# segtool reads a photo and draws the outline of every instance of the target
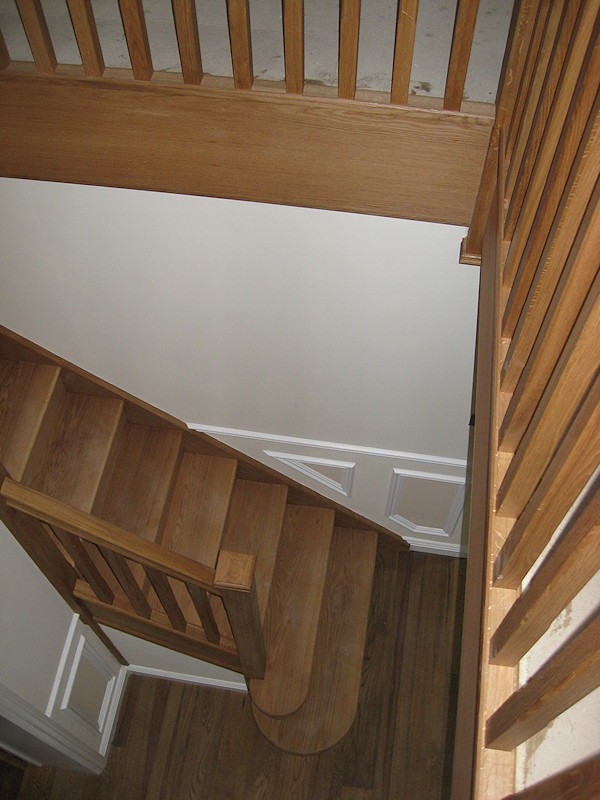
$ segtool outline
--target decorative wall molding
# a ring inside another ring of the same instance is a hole
[[[261,441],[269,441],[298,446],[341,451],[387,458],[415,461],[466,468],[467,464],[466,460],[432,455],[422,454],[328,441],[295,437],[231,428],[193,423],[186,423],[189,429],[206,433],[210,435],[219,436],[237,437]]]
[[[411,534],[444,537],[449,538],[454,531],[464,504],[465,479],[450,475],[417,471],[400,468],[394,468],[386,511],[386,515],[389,519],[407,529]],[[455,484],[457,488],[447,510],[446,519],[442,527],[417,524],[402,514],[402,496],[407,480]]]
[[[106,761],[105,757],[81,741],[52,719],[0,683],[0,715],[43,744],[51,748],[84,768],[92,773],[99,774],[104,768]]]
[[[106,752],[125,679],[122,666],[100,642],[89,628],[82,623],[78,616],[74,614],[65,643],[46,710],[47,715],[104,756]]]
[[[347,497],[351,497],[354,472],[357,463],[310,456],[304,456],[267,450],[262,450],[267,456],[293,469],[327,487]],[[339,473],[339,480],[321,472],[318,467],[333,469]]]
[[[247,687],[243,678],[238,682],[231,681],[201,676],[192,675],[139,665],[130,665],[125,668],[127,675],[132,674],[146,675],[155,677],[218,688],[222,688],[234,691],[243,692],[248,692]]]
[[[442,555],[460,557],[466,557],[467,553],[467,548],[462,544],[443,541],[425,541],[417,537],[403,536],[404,540],[411,546],[411,550],[418,552],[433,553],[438,553]]]

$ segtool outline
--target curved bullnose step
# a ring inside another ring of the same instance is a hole
[[[274,745],[287,752],[304,755],[316,753],[333,746],[348,732],[356,715],[377,545],[377,534],[371,531],[336,528],[333,535],[312,667],[308,695],[303,705],[294,713],[284,718],[273,718],[253,705],[254,716],[260,730]]]
[[[325,583],[330,544],[334,525],[334,511],[322,508],[288,505],[285,512],[270,592],[265,616],[264,631],[267,662],[264,679],[249,680],[249,690],[253,703],[270,716],[281,717],[295,712],[305,700],[308,692],[320,611]]]

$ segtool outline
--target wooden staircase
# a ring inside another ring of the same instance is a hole
[[[383,529],[205,435],[189,431],[185,425],[6,330],[0,328],[0,514],[4,522],[66,600],[115,652],[100,623],[245,674],[254,706],[255,720],[265,736],[282,749],[295,753],[314,753],[334,745],[349,730],[356,710],[378,531]]]

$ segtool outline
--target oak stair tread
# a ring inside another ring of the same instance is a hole
[[[304,703],[294,714],[281,718],[275,718],[264,713],[254,705],[253,712],[259,729],[271,742],[284,751],[296,754],[318,753],[334,745],[348,732],[356,715],[377,543],[377,533],[336,527],[331,543],[330,556],[315,649],[308,695]]]
[[[61,380],[55,383],[44,414],[43,423],[36,438],[22,476],[23,483],[58,500],[69,504],[81,510],[88,511],[93,507],[123,412],[123,401],[117,399],[72,393],[66,390]]]
[[[261,620],[264,621],[286,505],[287,487],[280,484],[258,482],[238,479],[234,485],[228,517],[222,540],[222,549],[247,554],[255,554],[257,558],[255,574],[255,581]]]
[[[253,703],[266,714],[278,717],[293,714],[305,701],[308,692],[320,611],[327,570],[330,543],[334,525],[334,512],[328,509],[300,506],[288,506],[285,512],[271,588],[265,616],[264,635],[267,660],[264,678],[249,680],[249,690]]]
[[[156,540],[180,455],[181,431],[173,429],[136,424],[126,419],[119,433],[117,444],[112,454],[111,463],[93,509],[94,514],[149,541]]]
[[[26,465],[60,374],[60,368],[48,365],[12,361],[0,359],[0,459],[11,476],[16,480],[21,480]]]

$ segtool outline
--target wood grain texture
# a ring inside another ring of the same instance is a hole
[[[505,238],[512,239],[511,246],[513,253],[506,263],[504,273],[504,284],[511,285],[514,276],[512,271],[526,245],[553,161],[565,122],[568,117],[579,76],[591,43],[595,43],[594,31],[599,7],[597,0],[582,4],[581,12],[573,37],[573,41],[569,43],[567,59],[564,63],[557,58],[551,59],[551,65],[559,74],[559,80],[555,92],[550,93],[548,113],[538,115],[539,125],[532,131],[531,138],[535,140],[529,145],[526,158],[521,166],[515,189],[511,197],[504,228]],[[567,4],[568,10],[576,5]]]
[[[242,671],[247,679],[264,677],[267,660],[264,635],[259,613],[254,578],[254,569],[257,557],[221,550],[215,576],[215,585],[220,591],[234,639],[236,643]]]
[[[107,522],[99,519],[6,478],[3,483],[0,494],[9,506],[63,529],[99,546],[104,546],[123,557],[132,559],[145,566],[161,570],[177,579],[193,583],[198,586],[218,593],[214,586],[214,570],[199,564],[150,542],[145,541],[129,532]]]
[[[410,76],[412,66],[419,0],[399,0],[396,27],[396,33],[391,88],[391,104],[407,105],[410,86]]]
[[[596,611],[539,670],[492,715],[486,725],[486,743],[489,748],[512,749],[543,728],[563,712],[600,685],[600,609]]]
[[[594,107],[596,101],[594,84],[582,75],[570,111],[569,123],[560,141],[548,175],[539,207],[536,212],[531,232],[523,246],[522,236],[510,245],[504,270],[515,276],[503,313],[503,335],[519,339],[522,327],[526,330],[542,317],[557,281],[556,277],[569,257],[571,246],[576,238],[579,223],[594,189],[600,162],[598,138],[598,109]],[[600,44],[594,50],[590,66],[594,70],[600,69]],[[531,301],[534,291],[540,294],[540,309]],[[503,376],[503,388],[515,385],[507,380],[511,374]],[[514,356],[509,352],[508,369]]]
[[[102,602],[111,603],[114,598],[114,594],[104,577],[98,568],[95,561],[90,555],[84,544],[75,536],[62,530],[57,527],[53,527],[53,532],[57,537],[72,560],[82,578],[88,582],[92,590]]]
[[[219,627],[215,619],[214,611],[211,606],[207,592],[192,584],[186,583],[186,588],[189,594],[199,619],[200,623],[208,641],[219,644],[220,639],[220,634]]]
[[[255,581],[260,615],[263,624],[276,560],[287,495],[287,487],[282,485],[236,480],[233,490],[226,524],[222,540],[222,548],[236,552],[256,555]]]
[[[459,0],[457,5],[453,32],[451,49],[444,95],[444,110],[460,111],[469,63],[472,44],[479,5],[479,0]]]
[[[470,219],[491,126],[490,119],[430,111],[321,99],[185,87],[133,84],[105,79],[100,82],[55,78],[42,79],[3,72],[0,76],[0,174],[6,176],[110,185],[368,213],[466,225]]]
[[[495,585],[512,588],[516,587],[541,553],[556,528],[573,504],[596,469],[600,459],[600,441],[596,433],[600,427],[600,377],[597,377],[564,438],[555,452],[551,463],[519,518],[512,528],[508,537],[496,560],[494,572]]]
[[[331,543],[331,550],[316,641],[308,694],[300,709],[289,716],[277,718],[267,716],[254,705],[253,710],[258,726],[268,739],[285,751],[299,754],[316,753],[333,746],[349,731],[357,711],[364,646],[368,619],[369,597],[371,592],[376,552],[377,539],[375,534],[336,528]]]
[[[118,0],[129,54],[134,78],[138,80],[150,80],[153,73],[153,68],[142,0]]]
[[[317,630],[327,572],[328,555],[334,524],[334,514],[329,510],[295,506],[286,509],[265,617],[264,632],[267,659],[264,679],[249,682],[249,690],[254,704],[262,711],[270,716],[281,717],[296,711],[306,699],[309,687],[317,636]]]
[[[510,610],[494,634],[490,644],[490,659],[496,664],[515,665],[548,628],[554,620],[594,575],[600,562],[600,479],[596,479],[580,509],[563,531],[532,579]]]
[[[518,373],[518,380],[502,420],[499,437],[501,449],[506,450],[514,449],[523,435],[575,323],[591,287],[597,272],[597,254],[600,250],[600,188],[598,184],[580,224],[578,232],[547,309],[546,315],[538,321],[539,331],[533,318],[541,315],[532,307],[527,321],[512,340],[503,366],[503,376],[509,385]],[[549,287],[537,285],[535,308],[538,304],[545,306]],[[519,364],[528,352],[528,356],[522,369]]]
[[[167,577],[163,572],[146,567],[144,571],[148,577],[158,597],[166,615],[172,627],[176,630],[183,632],[186,630],[186,619],[180,607]]]
[[[339,44],[338,87],[338,97],[345,99],[354,99],[356,88],[360,18],[361,0],[341,0],[340,11]]]
[[[571,767],[533,786],[529,787],[509,796],[504,800],[587,800],[594,797],[600,796],[600,757],[595,757],[579,765]]]
[[[104,72],[105,66],[92,6],[90,0],[67,0],[67,3],[85,74],[94,77],[101,77]]]
[[[283,24],[284,42],[285,76],[286,92],[294,94],[302,94],[304,90],[304,4],[303,0],[283,0]]]
[[[127,422],[120,434],[116,445],[112,472],[103,483],[93,510],[94,514],[149,541],[154,541],[159,530],[175,469],[178,462],[181,435],[180,431],[164,428],[139,425]]]
[[[43,431],[38,436],[23,474],[23,482],[42,492],[88,512],[93,506],[103,473],[111,451],[123,410],[123,404],[120,400],[73,394],[62,391],[60,399],[55,388],[52,398],[55,405],[52,422],[46,417]]]
[[[494,127],[490,135],[489,145],[480,176],[479,186],[467,237],[462,249],[465,262],[480,262],[483,237],[494,195],[499,131],[511,119],[529,51],[539,0],[521,0],[514,8],[501,73],[496,101],[496,114]]]
[[[250,12],[248,0],[227,0],[227,10],[232,63],[235,88],[247,90],[252,88],[254,77],[250,23]]]
[[[102,555],[123,591],[128,601],[135,613],[145,618],[151,617],[151,608],[144,593],[141,589],[130,565],[125,557],[118,553],[114,552],[109,548],[101,546],[99,548]]]
[[[237,463],[234,459],[217,458],[189,453],[184,453],[177,472],[174,489],[160,539],[165,547],[214,568],[216,563],[236,473]]]
[[[188,84],[200,84],[203,77],[203,71],[199,38],[196,6],[194,0],[172,0],[172,5],[182,71],[184,82]]]
[[[16,0],[17,6],[36,66],[37,71],[42,74],[51,74],[56,70],[57,62],[41,2],[41,0]]]
[[[598,343],[600,339],[600,277],[599,273],[567,341],[556,366],[544,390],[526,431],[511,461],[498,492],[496,501],[497,513],[503,516],[519,516],[544,473],[556,449],[569,427],[573,417],[589,390],[598,370]]]
[[[157,611],[152,611],[150,618],[146,619],[131,611],[128,605],[117,596],[113,604],[105,604],[99,601],[84,582],[78,581],[74,589],[74,597],[80,601],[96,622],[146,640],[167,648],[226,668],[239,673],[243,672],[233,639],[222,637],[218,645],[208,641],[200,627],[188,623],[185,633],[174,630],[165,614]]]
[[[21,479],[35,442],[47,408],[59,378],[60,368],[44,365],[0,360],[0,460],[11,476],[16,480]]]
[[[343,790],[373,800],[397,800],[386,788],[385,773],[393,766],[389,758],[395,737],[404,735],[405,727],[412,726],[411,759],[405,758],[400,769],[425,782],[410,799],[445,800],[444,790],[427,795],[437,773],[438,786],[443,788],[442,757],[431,758],[430,736],[452,721],[452,713],[442,699],[455,693],[449,672],[427,692],[416,693],[397,679],[401,668],[406,676],[409,662],[416,677],[425,663],[433,669],[445,646],[452,650],[456,631],[440,624],[452,614],[432,619],[424,611],[453,579],[448,577],[461,566],[461,560],[402,552],[393,541],[380,537],[358,711],[350,732],[338,745],[317,756],[285,756],[264,738],[254,723],[248,694],[181,684],[138,675],[129,676],[106,768],[98,777],[68,772],[70,792],[86,792],[84,798],[142,800],[161,800],[168,797],[203,797],[218,800],[341,800]],[[28,768],[28,781],[44,783],[45,791],[26,800],[75,800],[70,794],[51,797],[52,787],[64,789],[63,772],[54,770],[44,780],[44,769]],[[421,594],[423,611],[418,611],[424,637],[406,638],[407,598],[410,592]],[[402,703],[408,714],[396,729],[396,706]],[[412,563],[422,560],[426,566],[411,570]],[[426,567],[430,559],[436,562],[435,568]]]

